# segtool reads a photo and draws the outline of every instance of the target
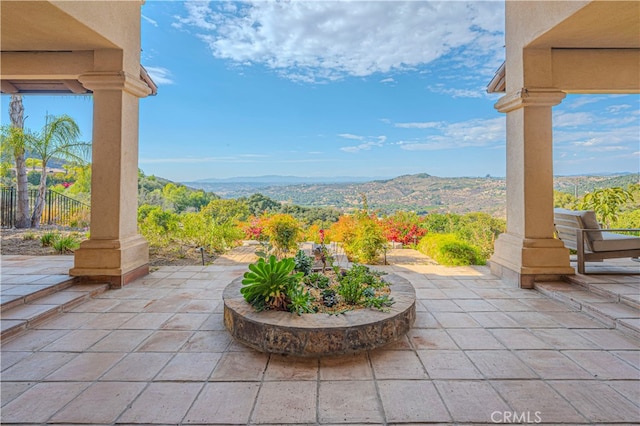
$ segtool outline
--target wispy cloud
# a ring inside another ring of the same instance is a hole
[[[339,136],[347,139],[363,141],[363,143],[353,146],[340,147],[340,151],[351,153],[357,153],[363,151],[370,150],[375,147],[383,147],[387,139],[387,136],[368,137],[349,134],[341,134],[337,136]]]
[[[484,2],[380,1],[259,1],[238,3],[224,2],[194,2],[185,2],[186,16],[175,16],[174,27],[194,30],[202,40],[206,42],[215,57],[228,60],[238,65],[261,64],[292,80],[309,82],[332,81],[349,76],[366,77],[374,74],[415,69],[464,48],[465,55],[455,55],[462,58],[456,62],[464,66],[488,63],[477,58],[502,56],[504,16],[502,2]],[[492,61],[488,66],[494,71],[497,66]]]
[[[154,82],[158,85],[166,85],[175,84],[171,77],[171,73],[168,69],[161,67],[144,66]]]
[[[143,14],[141,16],[145,21],[149,23],[155,27],[158,27],[158,22],[148,17]]]
[[[478,98],[483,97],[486,93],[486,88],[482,87],[477,89],[462,89],[458,88],[446,87],[442,84],[430,86],[429,85],[428,89],[433,92],[452,96],[454,98]]]
[[[405,123],[394,123],[394,127],[401,128],[408,128],[421,129],[436,128],[440,127],[443,123],[439,122],[409,122]]]
[[[146,164],[160,164],[164,163],[169,164],[185,164],[208,163],[251,163],[258,162],[260,158],[269,157],[266,155],[242,154],[244,155],[232,156],[210,157],[183,157],[161,158],[141,158],[138,162]]]
[[[411,141],[402,141],[397,143],[401,149],[412,151],[423,151],[446,150],[456,149],[468,147],[478,147],[491,148],[503,145],[505,141],[506,127],[506,121],[504,117],[498,117],[491,119],[477,119],[454,123],[440,123],[438,127],[439,133],[435,135],[428,135],[423,138]]]

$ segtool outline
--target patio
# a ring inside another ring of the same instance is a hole
[[[2,424],[271,424],[520,423],[524,422],[585,424],[634,423],[640,419],[640,342],[637,335],[639,285],[637,278],[626,275],[592,275],[587,285],[604,288],[600,294],[580,295],[581,288],[560,282],[543,284],[539,291],[511,287],[490,274],[488,267],[443,268],[413,250],[395,250],[388,253],[389,265],[378,268],[400,274],[414,284],[419,302],[415,327],[399,341],[381,349],[350,356],[316,359],[298,359],[259,353],[233,342],[223,325],[221,293],[227,284],[245,271],[253,248],[240,248],[210,266],[164,267],[120,289],[100,292],[2,342]],[[612,290],[625,302],[622,317],[607,324],[604,309],[587,316],[585,306],[609,302]],[[637,262],[621,265],[637,271]],[[563,296],[564,304],[546,294]],[[81,289],[75,285],[56,294]],[[3,258],[3,281],[8,277]],[[630,328],[619,326],[624,319]]]

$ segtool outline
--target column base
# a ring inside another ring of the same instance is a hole
[[[74,252],[74,267],[69,271],[70,275],[93,281],[108,281],[112,287],[119,288],[140,277],[149,273],[149,266],[148,243],[141,235],[135,236],[120,240],[106,240],[90,239],[82,242],[79,249]]]
[[[570,265],[569,251],[559,239],[536,239],[524,238],[508,234],[501,234],[495,242],[495,252],[489,261],[491,272],[506,282],[521,288],[534,288],[534,281],[544,281],[559,280],[562,275],[575,275],[575,270]]]

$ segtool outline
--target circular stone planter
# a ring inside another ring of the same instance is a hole
[[[233,337],[242,343],[262,352],[311,357],[334,355],[370,350],[390,343],[406,333],[411,327],[415,319],[415,290],[408,280],[394,274],[388,274],[383,278],[390,284],[391,294],[395,302],[386,312],[366,308],[349,311],[340,315],[318,314],[305,314],[301,315],[280,311],[268,311],[256,312],[254,308],[246,302],[240,292],[242,285],[242,277],[237,278],[228,285],[223,292],[225,325]]]

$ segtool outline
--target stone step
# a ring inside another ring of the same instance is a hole
[[[0,339],[4,340],[20,332],[43,322],[78,305],[84,301],[105,291],[109,288],[108,283],[74,284],[73,279],[70,285],[64,286],[53,292],[43,292],[37,297],[30,295],[25,296],[23,303],[16,303],[12,301],[2,305],[2,311],[0,317]]]
[[[596,276],[592,277],[583,275],[564,276],[563,279],[567,282],[579,286],[585,290],[604,297],[613,301],[619,302],[629,306],[635,309],[640,309],[640,293],[636,287],[619,283],[607,282]]]
[[[3,294],[0,306],[0,312],[25,304],[40,298],[60,291],[72,286],[77,282],[76,278],[65,275],[53,275],[48,277],[48,283],[36,285],[34,284],[16,286],[15,294],[7,295]]]
[[[535,288],[542,293],[554,299],[564,303],[576,310],[583,312],[611,328],[615,328],[640,339],[640,308],[624,303],[616,293],[605,291],[598,293],[591,291],[587,288],[566,282],[557,281],[555,282],[535,282]]]

